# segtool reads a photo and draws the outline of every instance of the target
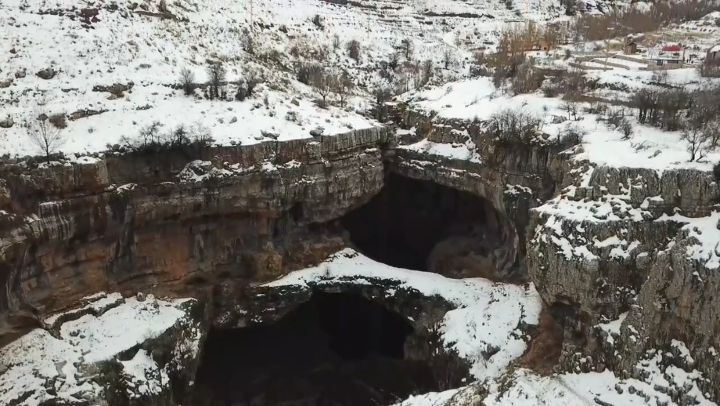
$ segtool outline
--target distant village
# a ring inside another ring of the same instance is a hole
[[[709,47],[697,44],[669,43],[662,43],[651,46],[642,46],[645,39],[643,34],[626,36],[621,50],[606,50],[600,53],[594,53],[587,55],[576,54],[573,65],[584,70],[608,70],[616,68],[621,68],[635,70],[668,70],[681,68],[696,67],[701,71],[703,77],[720,77],[720,42]]]

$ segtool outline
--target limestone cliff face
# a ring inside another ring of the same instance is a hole
[[[165,160],[154,160],[149,157],[110,158],[91,163],[31,168],[16,166],[0,167],[0,177],[4,179],[5,201],[0,242],[0,273],[4,287],[0,303],[0,311],[4,316],[2,334],[25,328],[41,315],[73,305],[80,297],[103,289],[131,293],[142,290],[165,294],[210,298],[218,281],[230,280],[234,290],[240,291],[250,281],[268,280],[290,270],[320,261],[344,244],[332,221],[371,198],[383,186],[383,167],[378,146],[386,142],[387,132],[380,128],[320,139],[205,151],[200,161],[183,160],[172,155]]]
[[[585,168],[583,178],[572,184],[558,197],[533,211],[530,227],[527,261],[529,272],[545,302],[559,314],[566,330],[560,367],[573,370],[601,370],[607,367],[622,375],[633,376],[637,362],[651,357],[655,350],[676,353],[675,347],[687,348],[693,361],[689,362],[678,356],[671,357],[673,365],[691,374],[697,368],[708,380],[704,389],[716,399],[720,396],[717,385],[718,379],[717,332],[720,328],[717,312],[719,303],[714,299],[718,290],[717,270],[707,264],[708,259],[692,258],[692,249],[700,242],[688,233],[695,219],[710,222],[720,190],[712,174],[695,170],[667,170],[660,175],[649,169]],[[617,319],[621,334],[609,333],[605,323]],[[712,232],[718,225],[711,224],[702,233]],[[680,402],[682,397],[674,393],[673,400]]]
[[[711,173],[695,170],[667,170],[660,174],[648,169],[596,167],[550,145],[512,146],[489,143],[477,124],[426,117],[397,105],[394,118],[401,128],[415,128],[392,137],[387,129],[359,131],[335,137],[208,150],[192,157],[177,153],[154,156],[126,156],[60,166],[0,166],[0,292],[1,336],[25,330],[45,314],[74,305],[80,297],[105,289],[130,294],[140,291],[204,299],[214,325],[229,327],[246,324],[241,309],[255,303],[257,292],[247,288],[253,283],[274,279],[292,270],[318,263],[348,243],[337,219],[368,202],[383,188],[387,172],[450,187],[485,199],[493,209],[503,248],[495,254],[497,279],[532,280],[550,312],[563,328],[559,368],[581,370],[610,368],[621,374],[632,375],[632,366],[654,349],[664,350],[681,341],[695,361],[682,367],[691,372],[695,367],[709,378],[706,390],[718,399],[720,357],[717,269],[688,255],[688,248],[699,242],[687,229],[688,220],[710,216],[720,195],[720,188]],[[457,159],[407,147],[420,139],[470,146],[478,159]],[[621,325],[620,334],[611,333],[603,326],[614,319]],[[288,297],[303,299],[309,292],[292,292]]]
[[[7,165],[0,168],[0,227],[0,281],[5,287],[0,294],[1,334],[24,331],[44,314],[72,306],[80,297],[103,289],[131,294],[140,290],[207,299],[218,315],[242,301],[248,283],[273,279],[287,272],[315,263],[348,244],[336,220],[365,203],[382,189],[386,171],[451,187],[485,198],[496,212],[489,221],[499,224],[501,243],[491,256],[498,269],[493,278],[527,280],[524,264],[525,234],[530,209],[552,195],[560,160],[549,148],[511,149],[480,145],[482,162],[448,159],[401,148],[386,128],[376,128],[330,137],[193,151],[167,151],[157,154],[115,156],[61,165]],[[468,131],[462,123],[447,123],[416,134],[438,141],[481,139],[474,128]],[[408,116],[406,124],[423,118]]]
[[[426,138],[436,142],[462,144],[472,141],[482,162],[459,161],[398,148],[392,162],[394,170],[407,176],[430,180],[474,193],[487,198],[509,218],[520,235],[519,240],[529,278],[536,286],[550,312],[562,327],[562,349],[557,369],[575,371],[612,369],[621,376],[635,376],[637,362],[652,357],[653,351],[668,351],[666,361],[689,374],[702,373],[706,380],[703,390],[716,399],[720,398],[719,347],[720,318],[717,314],[718,270],[706,257],[690,258],[700,241],[687,230],[693,228],[693,219],[711,219],[720,197],[720,188],[712,172],[688,169],[665,170],[660,173],[652,169],[595,167],[591,162],[580,161],[546,147],[508,149],[495,145],[482,136],[482,124],[429,117],[398,105],[395,120],[416,131],[404,132],[404,142],[411,143]],[[611,333],[607,323],[614,320],[622,327],[619,334]],[[673,401],[692,403],[692,399],[673,392]],[[719,227],[712,223],[710,228],[696,233],[711,232]],[[676,348],[687,348],[688,354],[682,354]]]
[[[689,350],[689,354],[677,354],[680,366],[690,372],[694,369],[704,372],[706,380],[703,390],[711,394],[716,399],[720,398],[720,389],[717,384],[720,380],[720,335],[720,317],[717,312],[720,307],[720,299],[717,293],[720,289],[720,276],[717,269],[711,269],[699,262],[688,257],[688,249],[696,243],[682,231],[671,248],[658,253],[647,279],[641,288],[636,303],[630,310],[621,328],[620,338],[617,349],[623,357],[619,367],[630,370],[632,362],[641,359],[649,351],[655,348],[668,348],[672,350],[680,343]]]
[[[495,143],[487,137],[480,123],[438,118],[414,111],[402,103],[394,107],[395,119],[402,128],[412,129],[399,138],[401,143],[412,143],[423,139],[442,144],[466,145],[476,153],[476,159],[455,159],[440,155],[434,155],[408,148],[398,148],[392,151],[389,162],[390,170],[407,177],[429,181],[468,192],[488,200],[501,216],[498,220],[504,224],[508,241],[505,245],[515,247],[511,254],[513,265],[498,271],[496,279],[508,279],[527,280],[527,272],[524,259],[526,246],[525,231],[530,222],[530,210],[550,198],[563,183],[567,181],[568,155],[561,153],[562,148],[548,144],[526,145],[506,145]]]

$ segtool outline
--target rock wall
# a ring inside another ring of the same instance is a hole
[[[410,178],[429,181],[471,193],[488,200],[509,222],[506,226],[508,233],[515,235],[516,262],[511,273],[516,280],[527,280],[527,271],[525,266],[526,230],[531,221],[531,209],[538,206],[553,196],[561,185],[570,181],[568,155],[559,147],[550,144],[522,145],[504,145],[495,142],[485,134],[482,123],[440,118],[415,111],[401,103],[394,106],[393,111],[394,118],[401,128],[410,129],[397,139],[402,143],[410,143],[425,139],[437,143],[461,145],[469,145],[478,153],[478,160],[455,159],[439,155],[434,155],[407,148],[397,148],[386,151],[388,168],[393,172]],[[507,279],[508,275],[500,275],[499,279]]]
[[[695,170],[667,170],[660,174],[653,170],[625,168],[584,167],[582,175],[564,189],[560,196],[533,210],[529,233],[527,262],[530,276],[547,305],[555,309],[565,329],[560,369],[582,371],[612,369],[621,376],[636,376],[638,362],[651,359],[659,352],[665,351],[673,356],[663,357],[663,362],[692,376],[705,376],[704,390],[714,399],[720,398],[717,347],[717,333],[720,327],[715,297],[718,290],[717,266],[713,265],[712,243],[717,226],[713,213],[720,191],[712,173]],[[675,402],[693,402],[688,394],[671,393]],[[685,348],[688,354],[680,354],[676,348]]]
[[[527,249],[524,263],[549,312],[561,326],[561,353],[556,371],[584,371],[610,369],[621,376],[632,377],[645,372],[635,367],[663,352],[664,370],[699,378],[702,388],[711,398],[720,399],[719,346],[720,318],[717,313],[718,272],[716,238],[718,227],[714,222],[720,188],[712,172],[690,169],[655,170],[642,168],[619,168],[599,167],[590,162],[567,158],[579,150],[560,152],[546,147],[507,149],[493,144],[483,133],[482,123],[447,120],[412,111],[402,104],[395,107],[395,118],[406,131],[402,131],[404,143],[413,143],[425,138],[434,142],[456,144],[472,142],[482,158],[481,162],[459,161],[399,148],[392,157],[393,170],[413,178],[430,180],[474,193],[488,199],[511,219],[520,234],[521,246]],[[667,389],[674,402],[691,405],[698,398],[671,385]],[[681,382],[668,374],[668,382]]]
[[[212,162],[180,161],[175,155],[162,162],[131,155],[125,160],[115,157],[84,164],[43,165],[33,168],[15,164],[0,168],[6,196],[0,223],[0,273],[4,288],[0,297],[0,312],[4,315],[0,333],[9,337],[36,324],[42,315],[73,305],[80,297],[102,290],[130,293],[145,289],[156,293],[204,298],[219,297],[209,302],[222,305],[222,293],[235,294],[252,281],[269,280],[293,269],[316,263],[345,245],[333,221],[368,200],[383,187],[383,168],[379,146],[387,142],[387,130],[380,128],[324,138],[208,151]],[[231,284],[233,293],[215,290]]]

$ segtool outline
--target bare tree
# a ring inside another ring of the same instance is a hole
[[[320,106],[323,108],[327,107],[327,97],[332,93],[334,86],[334,79],[328,72],[323,72],[314,76],[312,85],[316,90],[321,97]]]
[[[446,49],[444,52],[443,57],[443,61],[444,69],[449,69],[449,68],[453,62],[452,53],[450,49]]]
[[[332,84],[333,90],[338,96],[341,108],[345,106],[348,98],[353,89],[354,85],[347,73],[348,72],[344,72],[334,77]]]
[[[702,128],[687,128],[683,130],[682,139],[688,143],[687,150],[690,155],[690,162],[703,160],[710,148],[709,141],[705,133]]]
[[[50,162],[52,155],[57,153],[64,143],[65,139],[61,128],[56,127],[51,124],[47,113],[41,107],[36,114],[36,119],[28,123],[26,127],[30,138],[33,143],[42,153],[45,157],[47,162]]]
[[[487,128],[489,133],[496,138],[498,142],[508,144],[530,144],[535,137],[541,132],[542,120],[534,116],[519,110],[506,109],[492,115],[488,122]]]
[[[515,75],[511,79],[511,86],[515,94],[530,93],[540,88],[545,78],[541,71],[535,68],[532,58],[527,58],[524,62],[519,65],[516,69]]]
[[[226,75],[226,71],[224,67],[221,62],[216,62],[208,64],[207,68],[209,91],[209,98],[214,99],[220,97],[220,90],[225,80]]]
[[[194,73],[188,68],[183,68],[180,73],[180,80],[182,88],[183,88],[184,94],[188,96],[193,94],[195,86],[194,82],[195,80]]]

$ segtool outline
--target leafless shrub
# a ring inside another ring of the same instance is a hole
[[[408,61],[412,60],[414,49],[414,44],[412,40],[408,38],[402,39],[398,47],[399,52],[403,55],[406,61]]]
[[[506,144],[530,144],[541,131],[542,121],[538,118],[518,110],[506,109],[492,115],[488,122],[487,128],[490,135],[494,137],[498,142]]]
[[[347,72],[343,72],[335,76],[334,75],[331,82],[333,91],[338,97],[341,108],[345,106],[348,98],[352,91],[354,85]]]
[[[562,106],[562,110],[566,112],[570,120],[577,121],[578,119],[578,106],[576,102],[568,101],[566,101]]]
[[[48,121],[57,129],[61,130],[67,128],[67,117],[65,113],[56,113],[58,114],[53,114],[48,117]]]
[[[448,70],[453,63],[453,55],[450,49],[446,49],[443,54],[443,63],[444,69]]]
[[[534,67],[532,60],[528,59],[518,66],[514,76],[511,78],[511,85],[512,89],[515,94],[520,94],[533,92],[540,88],[545,78],[542,72]]]
[[[348,42],[347,47],[349,57],[358,62],[360,61],[361,45],[359,41],[355,40],[350,40],[352,41]]]
[[[315,14],[311,20],[314,25],[319,29],[324,30],[324,20],[319,14]]]
[[[628,140],[629,140],[632,135],[633,135],[634,131],[633,127],[631,123],[627,118],[623,118],[623,119],[618,128],[621,132],[623,135],[623,139]]]
[[[322,65],[315,63],[304,63],[299,65],[297,69],[296,77],[298,81],[307,85],[312,85],[316,78],[323,73],[323,69]]]
[[[485,53],[481,51],[474,52],[472,63],[470,67],[470,73],[471,77],[487,76],[491,76],[492,72],[488,64],[488,59],[485,54]]]
[[[687,150],[690,155],[689,162],[698,161],[703,159],[711,148],[710,140],[708,138],[703,128],[689,127],[691,128],[685,128],[682,133],[682,139],[688,143]]]
[[[121,140],[121,145],[113,146],[118,152],[129,153],[156,153],[172,151],[181,152],[193,156],[198,156],[201,151],[211,145],[214,141],[208,129],[199,124],[189,127],[182,125],[163,133],[163,123],[156,121],[141,129],[137,137],[132,138],[124,137]]]
[[[432,78],[433,72],[433,66],[431,60],[426,60],[423,64],[421,69],[419,70],[420,76],[418,83],[418,87],[422,87],[429,83]]]
[[[242,42],[241,46],[244,51],[251,55],[255,55],[255,43],[253,35],[249,30],[245,29],[243,33]]]
[[[585,134],[584,130],[579,127],[575,125],[568,125],[563,131],[559,133],[557,143],[562,149],[567,149],[574,146],[581,144]]]
[[[381,122],[386,122],[389,118],[388,116],[389,110],[386,103],[391,100],[393,95],[391,90],[386,87],[378,87],[373,91],[373,95],[375,100],[373,111],[374,118]]]
[[[312,85],[320,95],[321,99],[318,103],[320,107],[325,108],[327,107],[327,98],[333,92],[335,78],[327,72],[324,71],[319,74],[313,77],[312,81]]]
[[[566,99],[570,99],[574,100],[580,97],[587,89],[587,81],[584,72],[579,69],[570,69],[562,78],[561,87]]]
[[[607,110],[607,115],[606,122],[607,126],[612,129],[617,129],[626,121],[625,116],[625,109],[615,109],[611,108]]]

